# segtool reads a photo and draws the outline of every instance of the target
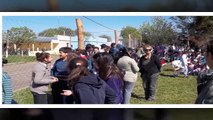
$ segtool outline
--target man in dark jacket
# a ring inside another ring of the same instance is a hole
[[[51,85],[52,89],[53,103],[56,104],[63,104],[72,103],[72,96],[67,97],[66,95],[66,97],[61,95],[62,90],[67,89],[68,89],[67,86],[67,81],[66,81],[69,74],[69,72],[67,67],[68,61],[67,63],[68,55],[72,50],[70,47],[63,47],[59,49],[59,54],[60,58],[57,60],[55,62],[51,70],[51,72],[53,76],[58,78],[59,81],[56,83],[54,83]]]

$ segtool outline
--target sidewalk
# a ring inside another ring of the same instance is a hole
[[[10,75],[11,79],[13,92],[26,88],[28,88],[31,82],[32,70],[33,65],[37,62],[28,62],[26,63],[10,63],[3,66],[5,67],[1,68]],[[58,58],[54,58],[54,59],[51,64],[53,65],[55,61]]]

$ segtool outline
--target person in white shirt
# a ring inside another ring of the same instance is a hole
[[[185,67],[182,66],[182,62],[179,60],[175,60],[173,61],[172,62],[172,66],[175,72],[173,77],[177,77],[183,69]]]
[[[188,60],[187,56],[186,51],[183,51],[181,57],[180,56],[180,61],[182,62],[183,70],[182,68],[184,75],[184,77],[188,77]]]

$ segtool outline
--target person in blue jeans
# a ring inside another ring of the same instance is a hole
[[[118,68],[121,69],[124,73],[124,79],[123,77],[124,83],[123,89],[124,99],[123,104],[128,104],[130,103],[131,95],[131,94],[133,90],[137,79],[139,68],[137,65],[136,61],[132,58],[130,57],[131,49],[127,49],[124,47],[119,50],[120,56],[120,58],[117,63]]]

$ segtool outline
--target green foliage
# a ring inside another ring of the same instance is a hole
[[[50,28],[43,31],[39,33],[39,36],[52,37],[54,37],[56,35],[60,35],[75,36],[76,35],[75,31],[70,29],[70,28],[63,27],[59,27],[57,28]]]
[[[13,55],[9,55],[7,59],[8,61],[8,63],[13,63],[26,62],[34,62],[36,60],[35,57],[36,56],[27,56]]]
[[[182,74],[181,76],[174,78],[169,76],[174,74],[173,73],[170,63],[169,65],[164,66],[163,70],[161,73],[161,74],[158,79],[157,84],[156,99],[155,101],[147,102],[143,99],[144,97],[144,91],[142,87],[142,80],[140,76],[138,76],[138,79],[136,85],[135,85],[133,94],[134,94],[131,99],[131,104],[192,104],[195,102],[196,96],[196,78],[195,76],[191,76],[188,78],[184,78]]]
[[[19,104],[33,104],[34,103],[32,94],[29,89],[30,88],[25,88],[27,89],[23,89],[18,91],[13,94],[13,99]]]
[[[138,40],[141,38],[141,35],[139,31],[137,31],[139,30],[135,28],[130,26],[128,26],[124,27],[121,31],[121,34],[120,34],[123,38],[123,43],[127,45],[128,43],[129,35],[131,35],[131,39]]]
[[[173,43],[176,38],[176,33],[172,27],[173,27],[171,23],[165,20],[164,18],[160,17],[153,17],[152,22],[150,23],[144,23],[144,24],[140,26],[140,31],[142,34],[142,38],[143,42],[148,43],[153,45],[164,44],[169,44]]]
[[[36,34],[33,32],[34,31],[26,27],[12,27],[9,31],[8,29],[6,33],[3,34],[5,35],[4,39],[8,39],[10,43],[13,43],[17,45],[17,48],[24,43],[27,43],[25,42],[29,43],[34,41],[36,37]]]
[[[101,35],[98,37],[105,38],[106,38],[109,43],[110,41],[111,43],[112,39],[110,36],[106,35]]]
[[[192,45],[196,44],[198,46],[205,45],[205,44],[208,40],[208,38],[211,34],[212,36],[213,28],[213,17],[211,16],[178,16],[176,17],[172,17],[173,21],[176,22],[176,28],[179,29],[180,33],[179,39],[183,40],[187,40],[192,42]]]

